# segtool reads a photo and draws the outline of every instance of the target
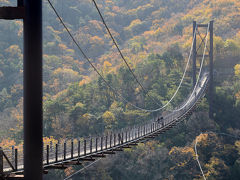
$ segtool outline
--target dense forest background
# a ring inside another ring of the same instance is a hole
[[[190,49],[192,40],[192,22],[207,23],[214,19],[214,54],[215,78],[214,119],[208,119],[208,105],[207,96],[202,101],[199,107],[191,117],[172,130],[152,141],[142,144],[135,148],[98,162],[94,167],[86,170],[74,179],[184,179],[202,179],[194,151],[194,144],[198,139],[198,150],[200,161],[207,179],[240,179],[240,141],[234,138],[216,133],[205,133],[209,131],[229,134],[240,137],[240,2],[236,0],[143,0],[97,0],[106,20],[124,55],[137,76],[152,97],[162,104],[166,103],[176,90],[183,72]],[[89,65],[76,47],[50,7],[47,1],[43,1],[43,17],[44,83],[44,141],[49,142],[66,138],[71,139],[105,133],[148,121],[157,115],[137,110],[114,94],[97,75]],[[114,87],[129,101],[141,107],[151,109],[157,107],[138,85],[125,66],[104,27],[91,0],[51,0],[80,45],[107,81]],[[0,147],[22,146],[23,126],[23,67],[22,54],[23,50],[22,41],[23,32],[22,21],[8,21],[0,20]],[[191,90],[191,68],[189,68],[186,79],[176,98],[166,110],[171,109],[181,103],[187,96]],[[44,179],[62,179],[80,167],[71,167],[64,171],[51,171]],[[9,0],[0,0],[0,5],[13,5],[17,3]]]

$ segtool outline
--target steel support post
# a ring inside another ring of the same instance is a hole
[[[49,164],[49,145],[46,146],[47,150],[46,159],[47,164]]]
[[[105,149],[107,149],[108,139],[108,135],[106,135],[105,142]]]
[[[42,0],[24,0],[25,13],[24,24],[24,89],[24,180],[42,180],[43,166],[43,150],[42,131],[43,127],[42,114]]]
[[[58,144],[56,144],[55,147],[55,160],[57,163],[58,159]]]
[[[55,147],[55,160],[57,163],[58,159],[58,144],[56,144]]]
[[[74,145],[73,139],[71,142],[71,158],[73,158]]]
[[[121,142],[123,145],[124,137],[124,133],[122,132]]]
[[[0,178],[3,177],[3,150],[0,146]]]
[[[13,145],[12,147],[12,155],[11,159],[12,157],[11,161],[12,159],[11,163],[14,164],[15,160],[14,161],[15,157],[15,153],[14,155],[15,151],[15,147]]]
[[[193,47],[192,52],[193,50],[192,55],[192,73],[193,87],[193,89],[196,83],[196,59],[197,55],[196,44],[196,29],[197,25],[196,21],[193,21]]]
[[[210,30],[210,44],[209,61],[209,70],[210,74],[208,75],[210,75],[209,84],[209,118],[213,119],[213,108],[214,92],[214,85],[213,80],[214,82],[213,75],[213,22],[215,21],[210,21],[209,32]]]
[[[112,132],[110,135],[110,149],[112,146]]]
[[[15,170],[18,170],[18,149],[15,149]]]
[[[127,136],[127,130],[125,133],[125,142],[127,142],[128,141]]]
[[[92,152],[92,137],[90,140],[90,155]]]
[[[64,142],[64,146],[63,149],[64,147],[63,152],[64,160],[66,160],[66,142]]]
[[[86,155],[86,140],[84,140],[84,155]]]
[[[98,139],[97,137],[95,143],[96,141],[96,148],[95,148],[97,153],[98,149]]]
[[[78,157],[80,157],[80,140],[78,140]]]
[[[116,146],[116,134],[114,134],[114,146]]]

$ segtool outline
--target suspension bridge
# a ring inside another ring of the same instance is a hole
[[[135,108],[147,112],[159,112],[157,118],[149,120],[147,123],[135,125],[121,130],[85,139],[81,138],[54,144],[42,144],[42,84],[41,69],[42,67],[41,36],[37,38],[35,36],[41,34],[41,30],[36,33],[36,28],[41,28],[41,10],[34,4],[32,0],[26,1],[24,6],[22,0],[18,0],[18,7],[7,10],[14,12],[17,8],[17,13],[12,13],[10,18],[5,9],[1,7],[0,12],[0,19],[24,19],[24,29],[26,33],[24,37],[24,54],[25,52],[24,60],[25,72],[24,76],[25,82],[24,86],[25,90],[24,97],[26,100],[24,106],[25,110],[24,117],[24,147],[17,149],[4,149],[0,148],[0,179],[17,179],[21,178],[28,179],[42,179],[42,173],[47,173],[49,169],[64,169],[70,166],[76,165],[80,165],[85,161],[94,161],[99,158],[103,158],[110,154],[114,154],[125,149],[136,146],[140,143],[150,140],[169,130],[185,119],[190,116],[208,90],[210,107],[208,116],[212,117],[211,103],[213,94],[213,21],[207,24],[197,24],[194,20],[193,25],[193,38],[191,48],[184,72],[176,91],[167,103],[155,109],[147,109],[136,106],[133,102],[129,102],[113,87],[109,85],[89,59],[78,44],[52,4],[49,0],[48,1],[55,13],[73,41],[89,63],[114,93]],[[193,87],[191,92],[181,105],[173,109],[163,116],[160,112],[171,103],[181,87],[190,62],[192,56],[192,71]],[[105,21],[95,1],[93,1],[104,24],[107,30],[125,63],[141,88],[146,91],[144,87],[134,74],[120,50]],[[201,63],[197,76],[196,59],[201,56]],[[199,28],[206,28],[206,32],[205,37],[202,37]],[[204,65],[205,57],[209,57],[209,62],[206,68]],[[201,40],[200,45],[197,49],[197,33]],[[204,48],[202,55],[198,54],[199,49],[203,44]],[[36,58],[39,63],[33,63],[29,60]],[[22,9],[25,8],[25,13],[21,15]],[[37,20],[32,23],[32,18],[36,18]],[[31,68],[38,69],[35,73]],[[159,103],[151,97],[157,105]],[[32,76],[37,78],[35,79],[28,78]],[[36,14],[30,19],[31,14]],[[207,41],[210,35],[210,43]],[[38,5],[42,6],[40,0]],[[35,53],[29,52],[33,50]],[[211,44],[209,49],[208,44]]]
[[[175,126],[180,122],[189,116],[190,116],[201,99],[204,95],[209,81],[209,73],[204,73],[200,79],[198,86],[194,92],[192,96],[189,97],[185,103],[177,109],[163,117],[163,120],[160,122],[155,119],[150,121],[146,124],[137,126],[120,131],[111,133],[107,135],[74,141],[66,142],[59,144],[58,143],[44,146],[43,157],[43,164],[44,170],[53,169],[64,169],[69,166],[76,165],[80,165],[82,161],[94,161],[98,158],[103,158],[110,154],[114,154],[119,151],[123,151],[123,149],[128,148],[135,146],[139,143],[144,142],[156,137],[165,132],[169,130]],[[5,160],[3,164],[3,172],[6,174],[22,174],[24,170],[23,161],[23,154],[19,154],[17,148],[13,151],[8,151],[10,150],[3,151]],[[12,157],[12,159],[8,159],[8,157]]]

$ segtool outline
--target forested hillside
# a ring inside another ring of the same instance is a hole
[[[214,119],[208,119],[208,97],[204,98],[196,112],[188,119],[175,128],[154,140],[118,155],[110,159],[103,160],[94,165],[96,169],[88,169],[75,179],[203,179],[197,163],[194,148],[196,140],[198,140],[198,152],[205,176],[209,179],[237,179],[240,175],[240,140],[235,138],[218,133],[225,133],[240,137],[240,1],[236,0],[179,0],[96,0],[112,33],[124,55],[139,80],[147,90],[147,95],[137,83],[122,60],[118,52],[106,30],[91,0],[52,0],[53,4],[83,50],[105,78],[109,84],[120,92],[124,98],[138,106],[144,108],[153,109],[158,107],[150,97],[154,98],[160,105],[164,105],[173,95],[181,79],[191,47],[192,39],[192,22],[207,23],[214,19],[214,54],[215,76]],[[82,55],[60,23],[47,1],[43,1],[43,22],[44,98],[44,131],[45,141],[52,141],[90,136],[100,133],[105,133],[145,122],[156,116],[156,113],[147,113],[136,109],[112,92],[91,67]],[[22,21],[8,21],[0,20],[0,146],[22,146],[23,124],[23,60],[23,51],[22,40],[23,32]],[[165,110],[169,110],[179,105],[189,94],[192,86],[190,65],[182,87],[174,100]],[[72,167],[64,171],[52,171],[44,178],[49,179],[59,179],[72,172],[78,168]],[[7,0],[0,0],[0,5],[11,5],[15,2]],[[217,133],[204,133],[212,131]]]

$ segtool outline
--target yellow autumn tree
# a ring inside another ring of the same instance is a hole
[[[109,111],[106,111],[103,115],[102,117],[106,126],[106,129],[112,129],[117,123],[116,119],[113,113]]]
[[[7,138],[9,139],[5,139],[0,142],[0,147],[3,147],[1,148],[6,149],[16,145],[16,142],[14,140]]]
[[[234,69],[235,71],[235,75],[240,77],[240,64],[236,64],[238,65],[235,65]]]
[[[50,145],[52,143],[53,144],[57,144],[58,142],[59,141],[53,138],[55,137],[51,136],[49,137],[43,137],[43,141],[44,145]]]
[[[79,73],[69,68],[57,68],[53,73],[53,77],[55,78],[54,83],[54,88],[60,90],[60,91],[65,89],[69,84],[70,83],[72,83],[77,81],[81,78],[80,77]],[[56,88],[57,87],[59,88]]]
[[[104,61],[104,66],[103,64],[104,68],[104,72],[106,73],[109,73],[111,69],[112,65],[109,61]]]

